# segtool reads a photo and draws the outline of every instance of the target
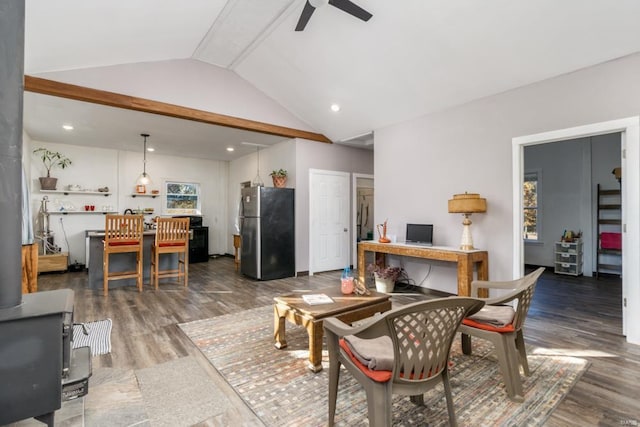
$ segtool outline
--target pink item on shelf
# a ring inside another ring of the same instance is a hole
[[[600,242],[601,249],[606,249],[621,250],[622,246],[621,233],[607,232],[602,232],[600,236],[601,244]]]

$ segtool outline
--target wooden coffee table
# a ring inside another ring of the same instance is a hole
[[[346,323],[351,323],[391,309],[390,295],[371,290],[369,295],[342,295],[339,282],[336,286],[311,292],[308,294],[325,294],[333,299],[333,303],[317,305],[309,305],[302,298],[302,293],[291,294],[280,296],[274,298],[274,336],[276,348],[281,349],[287,346],[285,335],[285,319],[295,324],[306,327],[309,338],[309,367],[314,373],[322,370],[322,357],[323,319],[329,317],[335,317]]]

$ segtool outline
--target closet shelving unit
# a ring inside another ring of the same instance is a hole
[[[602,273],[617,274],[622,275],[622,249],[619,243],[622,231],[622,218],[621,189],[603,189],[599,183],[597,186],[597,236],[598,240],[596,270],[596,279]]]

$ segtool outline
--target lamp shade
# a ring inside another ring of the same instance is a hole
[[[457,194],[453,196],[453,199],[448,200],[448,213],[464,213],[468,214],[475,213],[482,213],[486,212],[487,207],[485,198],[481,198],[478,193],[466,193],[462,194]]]

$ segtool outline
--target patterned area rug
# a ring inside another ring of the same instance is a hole
[[[75,348],[89,346],[93,356],[111,353],[111,342],[110,337],[112,326],[112,319],[106,319],[97,321],[78,324],[74,324],[73,329],[73,338],[72,347]]]
[[[305,367],[308,356],[308,341],[305,329],[287,323],[287,348],[278,351],[273,344],[273,310],[271,305],[231,315],[227,315],[178,325],[267,426],[323,426],[327,424],[328,356],[323,352],[323,371],[315,375]],[[473,356],[461,355],[459,336],[452,349],[451,383],[458,424],[462,426],[541,426],[588,367],[587,360],[563,356],[536,356],[529,352],[530,377],[524,377],[525,403],[512,403],[506,396],[497,363],[492,354],[492,345],[484,340],[473,339]],[[448,426],[448,417],[441,383],[425,395],[425,407],[414,406],[406,397],[396,396],[393,401],[393,425],[409,426],[413,425]],[[336,416],[337,426],[368,426],[365,392],[344,368],[340,378]]]

